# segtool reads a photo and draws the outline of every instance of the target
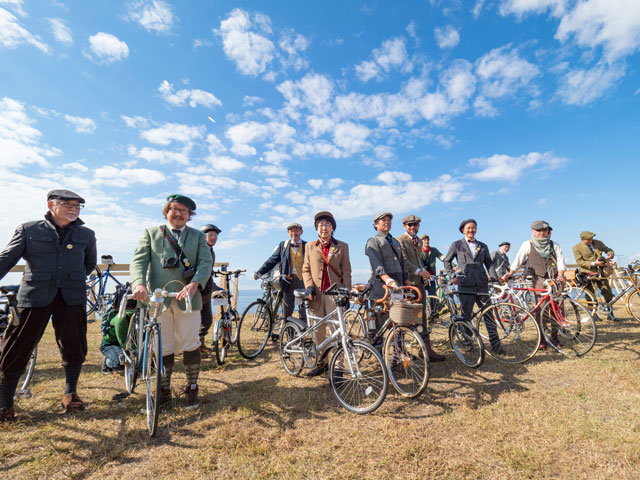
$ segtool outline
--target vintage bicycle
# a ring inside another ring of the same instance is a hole
[[[93,313],[100,317],[105,313],[113,302],[115,297],[115,293],[107,292],[107,286],[110,280],[115,283],[116,287],[122,287],[123,283],[118,280],[111,272],[111,264],[108,264],[106,270],[102,271],[96,265],[95,273],[91,273],[86,285],[87,293],[87,317]]]
[[[211,296],[213,304],[220,307],[220,313],[219,318],[215,321],[213,330],[212,347],[218,364],[223,366],[230,346],[238,344],[239,321],[240,317],[237,311],[233,306],[231,288],[231,280],[237,282],[240,275],[246,271],[238,269],[230,272],[220,270],[212,272],[213,276],[217,276],[226,277],[227,291],[221,289],[213,292]],[[241,355],[242,351],[238,345]]]

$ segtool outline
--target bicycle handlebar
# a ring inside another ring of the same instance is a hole
[[[157,288],[153,292],[148,294],[148,300],[159,302],[166,298],[174,298],[178,296],[179,292],[169,292],[163,289]],[[129,300],[132,295],[125,294],[122,298],[119,309],[118,315],[122,319],[125,313],[127,301]],[[188,314],[192,313],[192,308],[191,297],[187,294],[184,300],[186,304],[185,313]]]
[[[237,269],[237,270],[226,272],[228,271],[216,270],[212,270],[212,275],[217,276],[229,276],[238,275],[238,276],[242,273],[246,272],[246,269]]]

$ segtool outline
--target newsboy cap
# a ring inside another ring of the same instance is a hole
[[[540,220],[536,221],[535,221],[531,224],[531,228],[538,231],[541,230],[547,230],[549,229],[549,225],[547,222]]]
[[[85,203],[85,199],[73,192],[69,190],[63,189],[56,189],[48,192],[47,197],[47,201],[56,199],[65,200],[73,200],[77,201],[81,203]]]
[[[302,225],[296,222],[292,222],[294,223],[290,223],[287,227],[287,231],[295,228],[299,228],[302,229]]]
[[[320,220],[324,219],[330,222],[334,231],[336,230],[336,222],[334,217],[331,212],[327,211],[323,211],[316,213],[316,214],[314,218],[314,225],[317,230],[317,224]]]
[[[169,202],[176,202],[182,204],[188,208],[192,211],[196,211],[196,203],[190,198],[186,196],[179,194],[173,194],[168,196],[166,200]]]
[[[477,222],[473,219],[466,219],[461,222],[459,227],[459,231],[462,233],[464,228],[466,224],[470,223],[474,223],[477,227]]]
[[[583,239],[590,239],[597,235],[596,234],[592,232],[588,231],[582,231],[580,234],[580,238]]]
[[[419,223],[421,222],[421,218],[412,214],[406,216],[402,219],[402,223],[404,224],[411,223]]]
[[[207,233],[211,231],[213,231],[217,233],[217,234],[221,233],[221,229],[219,229],[216,225],[210,224],[206,224],[201,227],[200,226],[200,231],[206,234]]]
[[[394,218],[393,217],[392,213],[385,211],[381,211],[374,214],[373,219],[374,223],[380,219],[386,216],[389,216],[390,218]]]
[[[500,247],[505,245],[510,246],[510,242],[503,242],[499,244],[499,248]]]

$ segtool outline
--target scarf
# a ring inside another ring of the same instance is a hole
[[[542,239],[538,239],[532,236],[531,241],[536,251],[541,257],[545,259],[549,259],[551,254],[551,245],[550,238]]]

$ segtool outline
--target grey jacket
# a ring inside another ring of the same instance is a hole
[[[86,277],[95,267],[97,260],[95,233],[83,225],[82,220],[78,219],[69,227],[62,241],[53,223],[46,216],[45,219],[26,223],[19,225],[7,246],[0,254],[0,280],[23,258],[26,263],[25,270],[17,296],[18,306],[22,308],[35,308],[50,305],[60,289],[64,300],[69,305],[80,305],[86,303]]]
[[[444,259],[444,265],[449,276],[453,276],[454,272],[452,265],[452,261],[456,259],[458,267],[458,277],[461,290],[465,290],[465,288],[472,290],[477,289],[486,290],[488,286],[487,270],[493,278],[496,275],[492,268],[492,263],[489,250],[486,244],[476,240],[477,246],[477,252],[474,258],[471,254],[469,247],[465,239],[461,239],[452,243]]]
[[[396,281],[401,287],[408,278],[404,265],[402,249],[399,243],[395,238],[391,237],[393,247],[386,238],[387,235],[379,232],[368,240],[365,249],[365,253],[369,258],[372,274],[369,282],[373,287],[372,294],[374,298],[382,298],[384,294],[383,283],[379,276],[384,274],[388,275]]]
[[[491,258],[494,270],[496,275],[500,277],[506,274],[510,269],[510,264],[509,259],[506,254],[502,253],[499,249],[491,253]]]

